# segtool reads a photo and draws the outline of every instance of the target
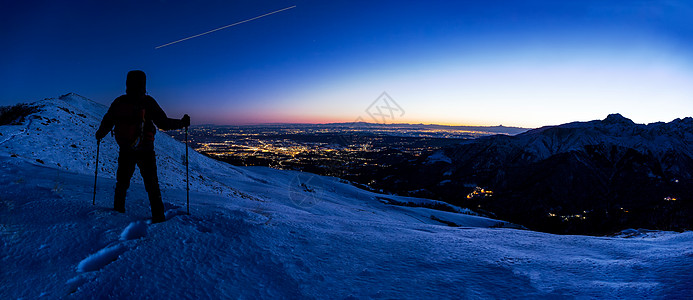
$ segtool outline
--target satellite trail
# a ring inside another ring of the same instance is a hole
[[[155,49],[158,49],[164,47],[181,42],[187,40],[201,36],[217,31],[230,27],[237,25],[254,20],[270,15],[283,11],[291,9],[296,7],[295,5],[289,7],[278,10],[258,16],[238,22],[228,25],[215,29],[202,33],[188,37],[175,41],[162,45],[155,47]]]

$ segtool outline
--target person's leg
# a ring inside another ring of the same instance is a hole
[[[148,194],[151,207],[152,217],[152,222],[155,223],[165,221],[164,209],[158,180],[156,163],[155,152],[153,151],[144,151],[139,153],[138,163],[145,187]]]
[[[131,178],[134,172],[136,162],[131,152],[124,151],[120,151],[118,159],[118,165],[116,177],[116,185],[114,199],[114,210],[124,213],[125,211],[125,206],[124,204],[126,196],[127,189],[129,188]]]

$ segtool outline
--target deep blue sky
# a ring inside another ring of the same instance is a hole
[[[385,90],[406,113],[387,121],[459,124],[537,126],[605,117],[608,113],[619,112],[637,122],[665,121],[692,115],[693,102],[693,5],[688,1],[435,1],[245,1],[14,1],[2,4],[0,15],[0,82],[0,106],[75,92],[106,105],[123,92],[126,71],[139,68],[148,74],[148,91],[173,118],[189,112],[195,123],[348,122],[360,117],[369,122],[366,109]],[[292,5],[297,8],[159,49],[154,47]]]

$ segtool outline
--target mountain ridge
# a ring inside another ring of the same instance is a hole
[[[684,154],[688,158],[693,158],[693,118],[676,119],[668,123],[660,122],[652,123],[647,125],[635,123],[619,114],[612,114],[603,120],[597,120],[585,122],[572,122],[561,125],[547,126],[525,132],[512,137],[483,137],[479,139],[466,142],[466,144],[480,144],[484,147],[498,147],[511,152],[523,152],[515,154],[531,161],[546,159],[553,155],[582,150],[585,146],[594,145],[614,145],[636,149],[641,152],[651,152],[664,160],[664,156],[673,149]],[[691,172],[685,172],[683,176],[691,176]]]

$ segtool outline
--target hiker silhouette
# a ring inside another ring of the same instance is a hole
[[[190,118],[186,113],[181,120],[169,118],[152,97],[146,94],[146,76],[144,72],[139,70],[128,71],[126,82],[126,94],[115,99],[104,116],[99,128],[95,135],[98,142],[113,129],[115,138],[120,148],[118,162],[114,200],[114,210],[124,213],[126,193],[136,166],[138,166],[150,201],[152,216],[152,224],[165,221],[164,209],[157,175],[156,158],[154,150],[154,136],[157,128],[165,130],[181,129],[190,125]]]

